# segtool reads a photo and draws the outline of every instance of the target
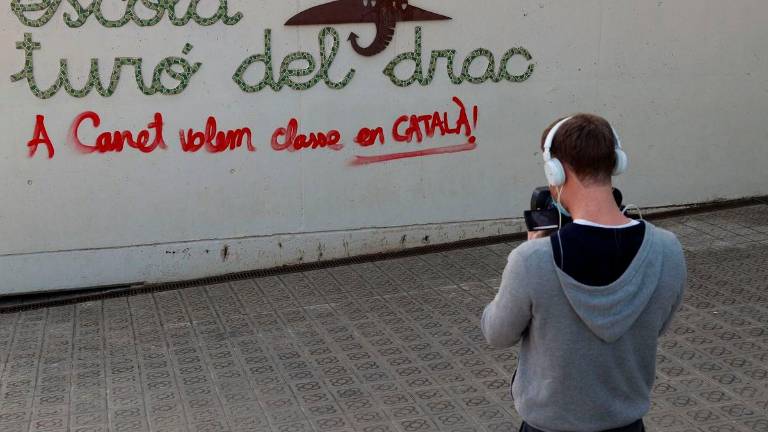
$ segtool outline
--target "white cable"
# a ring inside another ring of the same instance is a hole
[[[625,217],[627,212],[630,208],[632,208],[636,209],[639,215],[640,219],[644,221],[644,219],[642,211],[640,207],[634,204],[627,204],[624,209],[622,213]]]
[[[562,226],[562,213],[560,210],[560,208],[564,208],[561,201],[561,198],[564,187],[564,184],[557,189],[558,194],[557,197],[557,201],[559,206],[558,211],[558,242],[560,250],[561,256],[560,254],[561,260],[561,270],[565,272],[564,263],[564,252],[561,234]]]

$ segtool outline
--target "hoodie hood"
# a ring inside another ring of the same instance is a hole
[[[636,256],[625,273],[620,278],[610,285],[599,287],[583,285],[555,266],[563,291],[574,311],[591,331],[599,338],[608,343],[614,342],[622,337],[632,326],[647,306],[655,291],[662,273],[663,255],[657,246],[658,241],[655,229],[651,224],[645,223],[646,230],[643,242]]]

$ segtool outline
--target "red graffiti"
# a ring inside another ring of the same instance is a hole
[[[436,111],[430,114],[405,114],[400,116],[391,124],[389,137],[385,135],[385,127],[361,127],[353,140],[360,148],[387,148],[387,139],[391,139],[398,146],[417,147],[409,151],[399,150],[388,154],[364,156],[355,156],[348,164],[356,166],[402,159],[471,151],[477,149],[477,139],[475,135],[479,117],[478,106],[467,107],[461,99],[453,97],[454,111]],[[128,130],[100,131],[101,117],[93,111],[85,111],[78,115],[71,124],[67,139],[78,152],[85,154],[94,153],[122,152],[127,147],[146,153],[167,148],[164,138],[164,121],[161,113],[155,113],[153,119],[145,128],[135,132]],[[179,129],[179,140],[182,151],[192,153],[204,150],[209,153],[220,153],[246,147],[249,152],[255,152],[252,128],[220,129],[215,116],[208,116],[203,129]],[[325,131],[301,132],[299,120],[291,118],[285,126],[276,128],[271,137],[271,148],[275,151],[293,152],[312,149],[327,149],[338,151],[343,150],[342,135],[336,128]],[[27,143],[30,158],[34,156],[41,145],[45,145],[49,159],[54,157],[54,147],[46,128],[44,115],[37,115],[33,136]],[[425,149],[420,145],[433,139],[452,138],[462,144],[449,144]],[[95,141],[84,144],[82,136],[95,136]]]
[[[451,120],[448,112],[436,112],[424,115],[402,115],[392,125],[392,138],[398,143],[422,143],[427,139],[437,136],[467,136],[465,144],[454,145],[374,156],[356,156],[348,164],[356,166],[402,159],[470,151],[477,148],[476,138],[473,131],[477,126],[479,115],[478,107],[474,106],[472,110],[472,121],[470,121],[465,104],[457,97],[453,97],[453,101],[460,111],[455,121]],[[363,128],[358,134],[356,141],[361,147],[367,147],[373,144],[376,136],[371,133],[370,129]]]
[[[90,120],[94,128],[99,128],[101,121],[99,115],[91,111],[86,111],[77,116],[73,122],[69,131],[68,141],[74,146],[76,150],[84,154],[96,152],[102,153],[113,152],[122,152],[126,144],[144,153],[152,153],[156,148],[167,149],[163,137],[163,121],[161,113],[155,113],[153,121],[148,124],[146,129],[139,131],[135,138],[132,132],[126,130],[122,131],[104,132],[98,135],[94,144],[84,144],[79,137],[79,131],[82,124],[85,120]],[[151,131],[155,133],[154,140],[150,143]]]
[[[271,140],[271,145],[274,150],[279,151],[287,150],[291,152],[306,149],[328,148],[335,151],[341,150],[344,146],[341,142],[341,133],[337,130],[331,130],[326,133],[320,132],[313,132],[308,135],[299,133],[299,121],[293,117],[288,123],[286,128],[281,127],[276,129],[273,134]]]
[[[252,141],[252,134],[251,129],[246,127],[232,130],[222,131],[218,131],[216,118],[209,116],[207,120],[204,132],[188,129],[185,136],[184,130],[179,131],[180,142],[183,152],[196,152],[204,147],[208,153],[219,153],[227,150],[231,151],[241,147],[245,141],[248,151],[252,152],[256,151]]]
[[[477,144],[474,142],[468,142],[464,144],[448,146],[408,152],[403,152],[377,156],[356,156],[349,164],[353,166],[358,166],[384,162],[401,159],[420,157],[461,152],[471,151],[477,148]]]
[[[380,127],[374,129],[370,129],[366,127],[360,129],[354,141],[358,144],[363,147],[367,147],[373,145],[378,140],[381,144],[385,144],[384,129]]]
[[[398,118],[393,125],[392,134],[393,138],[399,142],[412,142],[414,138],[420,143],[424,141],[425,137],[433,138],[438,131],[441,136],[465,134],[472,142],[475,138],[472,134],[473,125],[470,122],[463,102],[458,98],[454,96],[453,101],[460,109],[459,117],[452,128],[447,112],[440,113],[436,112],[430,115],[404,115]],[[475,118],[475,125],[477,120],[477,107],[474,108]],[[402,127],[407,124],[406,128]]]
[[[27,145],[29,149],[29,157],[32,158],[36,153],[38,146],[45,143],[48,153],[48,158],[52,159],[55,153],[52,141],[51,140],[46,129],[45,123],[45,119],[43,115],[36,115],[36,122],[33,133],[33,138],[28,141]]]

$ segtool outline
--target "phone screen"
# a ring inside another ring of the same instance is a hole
[[[526,224],[529,231],[544,231],[558,229],[560,223],[557,210],[534,210],[532,211],[526,211],[524,215]]]

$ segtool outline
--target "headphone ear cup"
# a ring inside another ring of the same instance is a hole
[[[544,167],[547,180],[550,186],[558,187],[565,184],[566,176],[565,171],[561,163],[558,159],[554,158],[545,162]]]
[[[614,169],[613,175],[616,176],[623,174],[627,171],[628,165],[628,157],[625,152],[621,149],[616,149],[616,165]]]

